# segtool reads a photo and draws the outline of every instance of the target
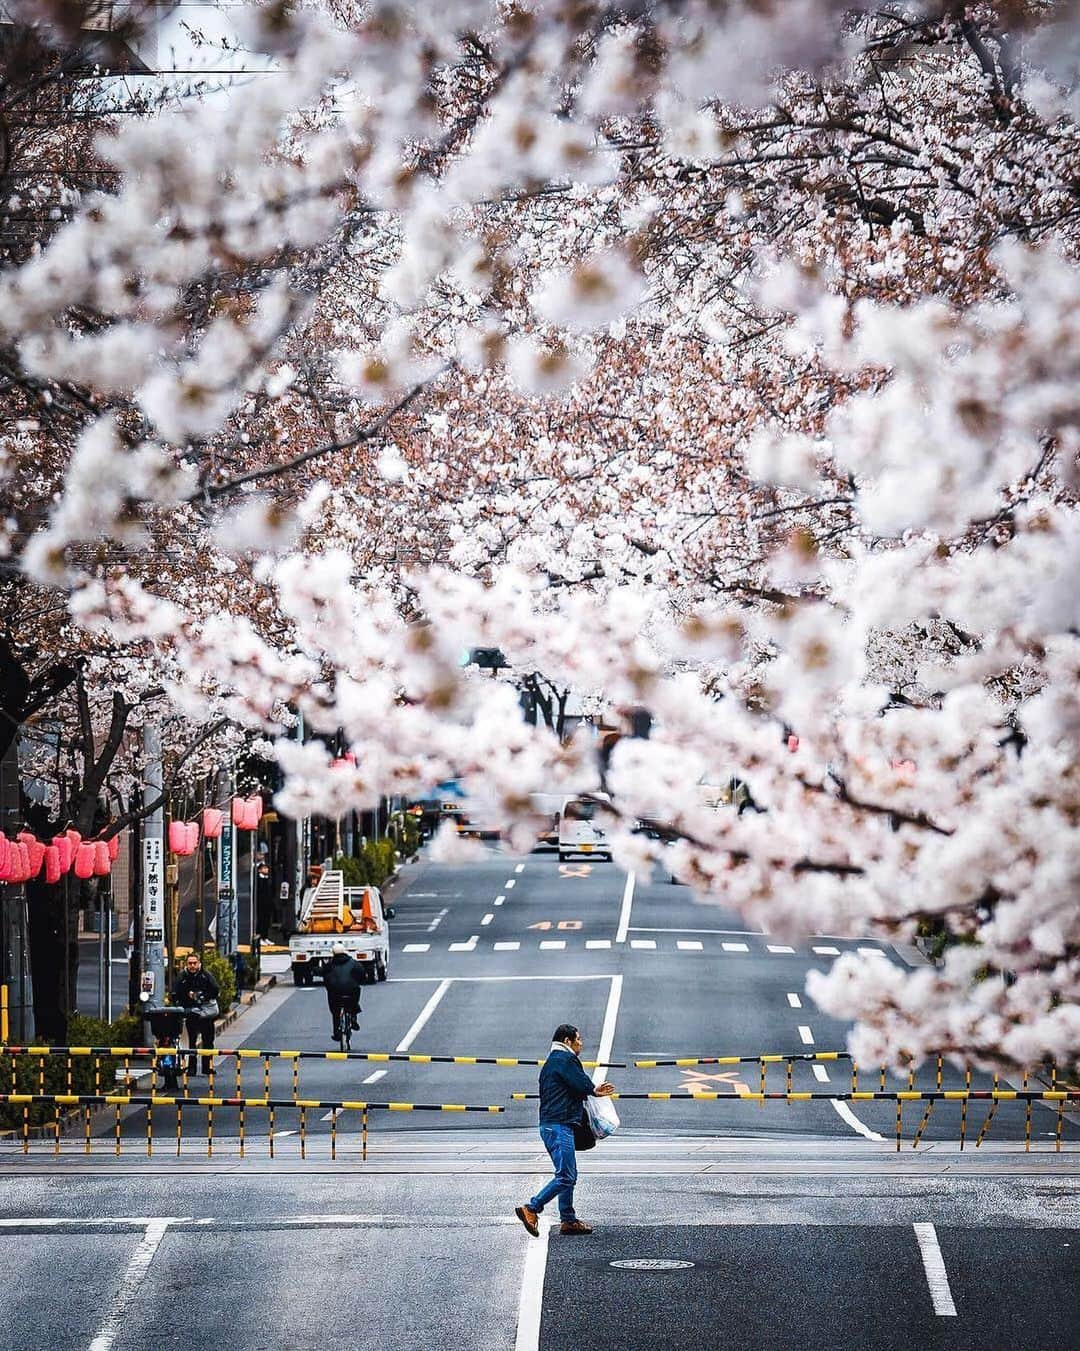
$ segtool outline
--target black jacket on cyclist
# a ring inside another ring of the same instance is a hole
[[[355,997],[358,1008],[360,1000],[360,987],[364,981],[364,973],[361,965],[345,953],[339,953],[334,955],[324,970],[324,982],[328,998],[344,998]]]

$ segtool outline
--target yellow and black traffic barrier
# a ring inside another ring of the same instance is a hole
[[[362,1159],[367,1157],[369,1112],[423,1112],[500,1114],[506,1111],[505,1105],[386,1101],[227,1097],[218,1095],[184,1096],[173,1094],[8,1094],[0,1094],[0,1105],[51,1106],[54,1111],[54,1153],[60,1153],[61,1108],[82,1109],[84,1116],[83,1153],[92,1153],[91,1112],[96,1108],[111,1107],[115,1110],[114,1153],[119,1156],[122,1150],[122,1108],[142,1108],[146,1114],[146,1155],[153,1156],[153,1109],[170,1108],[176,1112],[175,1143],[178,1157],[182,1151],[184,1113],[199,1108],[207,1109],[206,1130],[207,1157],[213,1157],[214,1135],[213,1109],[231,1107],[239,1109],[239,1155],[246,1156],[246,1113],[252,1108],[267,1111],[269,1154],[274,1157],[275,1113],[280,1110],[298,1111],[301,1158],[307,1158],[307,1112],[314,1109],[331,1113],[331,1159],[337,1158],[338,1114],[353,1112],[361,1115]],[[25,1126],[22,1135],[22,1153],[30,1153],[30,1133]]]

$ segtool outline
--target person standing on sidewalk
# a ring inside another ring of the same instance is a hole
[[[186,958],[184,968],[174,985],[174,1001],[185,1008],[185,1022],[191,1054],[189,1058],[189,1073],[194,1074],[196,1059],[194,1052],[198,1040],[201,1036],[203,1052],[214,1049],[215,1037],[214,1019],[218,1011],[219,986],[212,974],[203,968],[199,953],[192,951]],[[202,1074],[209,1075],[213,1058],[204,1055],[202,1059]]]
[[[538,1216],[550,1200],[558,1196],[561,1235],[588,1235],[593,1229],[577,1217],[574,1208],[574,1190],[577,1174],[574,1128],[585,1119],[584,1103],[589,1096],[610,1097],[616,1089],[609,1081],[595,1085],[585,1072],[579,1058],[583,1043],[578,1028],[563,1023],[555,1031],[550,1051],[539,1075],[539,1133],[555,1167],[555,1175],[528,1203],[515,1208],[515,1213],[532,1237],[539,1237]]]

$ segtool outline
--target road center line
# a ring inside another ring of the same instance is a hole
[[[787,999],[790,1007],[794,1009],[802,1008],[800,996],[796,993],[787,993]]]
[[[493,913],[489,912],[483,916],[480,922],[481,926],[485,926],[490,924],[494,918]]]
[[[504,884],[505,889],[509,890],[513,888],[516,884],[516,879],[510,877]]]
[[[798,1031],[801,1039],[804,1045],[814,1045],[814,1038],[811,1030],[808,1025],[798,1025]]]
[[[603,1081],[613,1045],[617,1016],[622,993],[623,979],[621,974],[611,976],[611,984],[601,1032],[597,1060],[597,1065],[592,1074],[593,1082],[598,1083]]]
[[[859,1120],[846,1102],[831,1098],[829,1101],[838,1114],[852,1129],[865,1138],[876,1141],[882,1141],[884,1137],[871,1129]]]
[[[619,944],[626,942],[628,930],[635,884],[635,876],[634,872],[628,872],[626,876],[620,914],[615,942]]]
[[[169,1219],[151,1220],[147,1225],[143,1236],[129,1262],[120,1286],[98,1331],[90,1345],[89,1351],[110,1351],[118,1335],[126,1325],[128,1307],[136,1296],[148,1269],[168,1228]]]
[[[431,996],[402,1040],[395,1048],[395,1052],[407,1052],[453,982],[449,979],[444,979]]]
[[[436,929],[448,912],[448,908],[443,908],[428,926],[428,932],[432,932]]]
[[[520,874],[524,871],[525,863],[520,863],[515,866],[515,873]]]
[[[495,898],[494,903],[495,906],[500,906],[504,903],[505,899],[505,895],[500,895]]]
[[[541,1221],[538,1239],[527,1237],[519,1299],[518,1316],[514,1351],[538,1351],[544,1287],[547,1261],[550,1226]]]
[[[930,1223],[915,1223],[913,1227],[919,1246],[934,1311],[937,1316],[957,1316],[946,1269],[934,1225]]]

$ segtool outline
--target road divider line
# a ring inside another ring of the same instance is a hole
[[[504,903],[505,899],[505,895],[500,895],[495,898],[494,903],[495,906],[500,906]]]
[[[629,941],[631,949],[646,950],[656,950],[657,945],[655,940],[647,939],[633,939]]]
[[[566,940],[544,940],[539,943],[540,950],[564,950],[566,947]]]
[[[813,946],[812,950],[815,954],[823,956],[840,956],[839,949],[832,946]]]
[[[603,1082],[610,1060],[623,984],[623,978],[621,974],[610,976],[611,983],[601,1033],[596,1067],[592,1075],[594,1083]]]
[[[744,943],[730,942],[724,942],[720,945],[725,952],[740,952],[745,953],[749,951],[748,945]]]
[[[585,945],[586,949],[593,950],[610,950],[612,943],[610,939],[587,939]]]
[[[138,1292],[169,1226],[169,1219],[151,1220],[147,1225],[143,1236],[128,1264],[119,1288],[99,1329],[90,1345],[89,1351],[110,1351],[120,1333],[126,1326],[128,1309]]]
[[[884,1136],[868,1127],[858,1119],[846,1102],[833,1099],[828,1099],[837,1113],[852,1129],[865,1138],[875,1141],[884,1141]]]
[[[520,947],[520,941],[498,941],[493,944],[493,951],[517,951]]]
[[[626,876],[615,942],[621,944],[626,942],[632,905],[635,883],[635,876],[633,872],[628,872]]]
[[[783,945],[778,945],[766,944],[767,951],[773,954],[784,954],[793,955],[795,951],[794,947]]]
[[[408,943],[403,946],[402,951],[407,953],[412,952],[427,952],[430,948],[430,944],[426,943]]]
[[[506,890],[512,889],[516,885],[516,881],[514,878],[510,878],[503,884]]]
[[[538,1351],[550,1230],[550,1226],[541,1221],[538,1239],[527,1237],[518,1308],[518,1317],[514,1351]]]
[[[396,1054],[408,1051],[448,990],[452,982],[448,979],[443,979],[430,997],[402,1040],[395,1048]]]
[[[915,1223],[913,1227],[920,1251],[934,1312],[937,1316],[956,1317],[957,1311],[953,1299],[946,1269],[934,1225],[930,1223]]]
[[[798,1031],[801,1039],[804,1045],[814,1045],[814,1040],[813,1034],[809,1025],[798,1025]]]
[[[703,951],[703,942],[696,940],[677,940],[677,947],[679,951]]]
[[[520,874],[524,871],[525,863],[520,863],[515,866],[515,873]]]
[[[482,927],[490,924],[494,918],[493,913],[489,912],[483,916],[480,922]]]
[[[787,999],[790,1007],[794,1009],[798,1009],[802,1007],[801,1000],[797,993],[787,993]]]

